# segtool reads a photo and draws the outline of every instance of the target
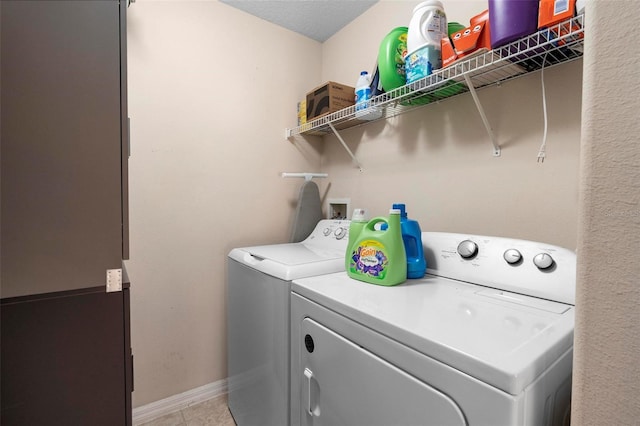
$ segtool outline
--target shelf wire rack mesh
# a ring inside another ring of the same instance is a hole
[[[541,69],[580,58],[583,54],[584,42],[584,15],[579,15],[572,18],[493,50],[481,49],[421,79],[372,98],[368,107],[363,109],[354,105],[309,121],[299,126],[285,131],[288,137],[301,134],[322,135],[333,132],[332,126],[336,129],[345,129],[380,119],[387,119],[416,108],[468,92],[467,79],[477,89],[500,83]]]

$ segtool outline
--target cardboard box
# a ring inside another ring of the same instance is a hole
[[[577,23],[557,25],[575,16],[576,8],[576,0],[540,0],[539,7],[538,28],[541,29],[549,28],[550,33],[555,37],[561,37],[571,33],[577,32],[580,28]],[[557,44],[561,46],[567,43],[565,40],[559,40]],[[585,33],[580,33],[577,38],[583,38]]]
[[[482,48],[491,49],[490,38],[490,32],[488,14],[488,10],[485,11],[471,18],[469,27],[457,32],[452,35],[452,39],[456,54],[460,58]]]
[[[334,82],[330,81],[314,89],[306,95],[306,119],[308,121],[353,105],[355,104],[355,88]]]
[[[576,0],[541,0],[539,6],[538,29],[549,27],[571,18],[575,15],[575,10]]]
[[[298,101],[297,108],[297,125],[300,126],[304,124],[306,124],[307,120],[306,109],[306,99],[299,102]]]
[[[454,49],[448,36],[442,39],[441,42],[442,66],[444,68],[448,66],[458,59]]]
[[[483,23],[484,25],[479,37],[477,49],[486,48],[491,50],[490,27],[489,10],[487,9],[471,18],[470,21],[471,27],[474,27],[479,24]]]

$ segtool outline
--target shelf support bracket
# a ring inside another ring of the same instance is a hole
[[[501,154],[501,147],[497,144],[495,135],[484,112],[484,110],[480,102],[478,97],[474,86],[470,79],[468,74],[464,74],[465,82],[471,94],[482,120],[486,130],[491,140],[493,147],[493,156],[498,158]]]
[[[362,169],[361,165],[354,154],[353,153],[349,148],[343,139],[334,126],[330,121],[328,124],[331,129],[344,148],[350,156],[354,164],[362,171]]]

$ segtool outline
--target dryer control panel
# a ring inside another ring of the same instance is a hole
[[[474,235],[432,232],[422,232],[422,239],[428,274],[445,277],[498,289],[569,304],[575,305],[576,259],[575,252],[564,248],[544,243],[524,240]]]

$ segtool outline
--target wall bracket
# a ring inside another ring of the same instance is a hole
[[[470,79],[469,74],[464,74],[465,82],[471,94],[477,109],[480,115],[486,130],[490,138],[491,142],[493,146],[493,156],[498,158],[501,154],[501,148],[497,143],[495,135],[485,114],[482,105],[479,100],[474,86]]]
[[[331,129],[344,148],[350,156],[352,159],[353,163],[357,166],[360,171],[362,171],[362,167],[357,158],[350,149],[339,133],[331,122],[327,123]]]

